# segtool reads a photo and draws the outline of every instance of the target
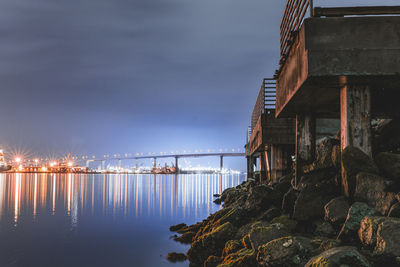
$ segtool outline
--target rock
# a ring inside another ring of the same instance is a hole
[[[377,152],[397,150],[400,146],[400,123],[398,118],[396,119],[383,119],[379,120],[374,132],[374,136],[372,144],[373,146],[373,151]]]
[[[258,220],[266,221],[270,221],[276,217],[280,216],[281,215],[281,211],[277,208],[276,207],[272,207],[266,211],[259,217],[258,216]]]
[[[266,227],[270,226],[270,223],[266,221],[255,221],[242,226],[243,227],[240,227],[235,236],[235,239],[242,239],[245,235],[247,236],[250,231],[254,228],[259,227]]]
[[[180,223],[182,224],[178,224],[176,225],[170,226],[169,230],[172,232],[176,232],[181,229],[186,227],[188,226],[184,223]]]
[[[395,218],[387,217],[384,221],[379,224],[376,237],[377,241],[376,246],[374,252],[377,255],[382,255],[390,257],[400,257],[400,218]]]
[[[219,198],[216,198],[213,202],[218,205],[220,205],[222,202],[223,201]]]
[[[358,252],[358,250],[354,247],[337,247],[328,250],[312,258],[306,263],[305,267],[314,267],[337,266],[366,267],[370,267],[372,266],[364,256]]]
[[[340,145],[336,145],[332,148],[331,159],[333,164],[336,169],[340,170],[341,168],[341,150]]]
[[[312,243],[310,239],[302,237],[293,237],[289,236],[277,239],[276,239],[263,245],[258,248],[257,261],[260,266],[303,266],[307,259],[311,256],[312,252],[315,248]]]
[[[170,252],[172,253],[168,253],[167,258],[167,260],[174,263],[180,261],[185,261],[186,259],[186,258],[185,254],[181,253],[180,253]]]
[[[242,249],[238,251],[225,257],[222,263],[217,267],[243,267],[254,266],[257,264],[256,259],[256,254],[254,250],[244,249]]]
[[[382,152],[377,155],[375,159],[377,165],[382,174],[383,174],[389,178],[395,179],[398,180],[400,179],[400,154],[396,154],[387,152]]]
[[[388,214],[389,217],[395,217],[400,218],[400,203],[397,203],[393,205],[390,210]]]
[[[219,194],[213,194],[213,197],[219,198],[221,195]]]
[[[312,239],[313,243],[316,243],[314,244],[318,245],[318,249],[316,251],[317,253],[321,253],[332,248],[340,246],[341,242],[340,240],[335,239],[331,239],[324,237],[316,237]]]
[[[340,196],[331,200],[324,206],[325,216],[325,220],[334,224],[340,224],[344,222],[345,221],[350,207],[347,200],[344,196]]]
[[[358,233],[361,243],[365,246],[375,246],[377,241],[377,231],[379,224],[386,220],[386,217],[371,216],[367,216],[362,219]]]
[[[282,194],[285,194],[291,187],[291,180],[293,176],[293,174],[289,174],[284,176],[279,179],[278,183],[274,184],[273,187],[273,188],[278,191]]]
[[[266,210],[273,205],[277,206],[281,204],[282,194],[278,191],[272,188],[265,185],[254,186],[254,187],[250,188],[248,196],[244,205],[245,209],[246,209],[252,214],[258,214],[261,212]]]
[[[342,170],[343,168],[342,182],[343,190],[347,198],[348,197],[353,196],[355,187],[355,178],[357,174],[361,172],[365,172],[375,174],[379,173],[377,167],[370,157],[357,147],[349,146],[342,151]]]
[[[334,147],[339,146],[340,143],[339,140],[327,137],[323,137],[325,138],[320,139],[316,145],[315,161],[311,164],[304,167],[303,170],[304,173],[307,173],[318,170],[331,168],[335,166],[332,160],[332,151]]]
[[[390,182],[379,176],[372,174],[362,172],[356,175],[356,185],[355,189],[354,198],[356,201],[365,202],[369,205],[375,207],[376,210],[380,211],[382,215],[386,215],[391,206],[395,201],[395,194],[390,192],[385,192],[386,189]]]
[[[209,256],[205,262],[204,263],[204,267],[217,267],[223,260],[223,258],[221,257],[213,256]]]
[[[248,249],[252,249],[252,246],[248,235],[245,235],[242,239],[242,243],[244,247]]]
[[[291,220],[289,217],[282,215],[284,216],[281,216],[277,217],[272,220],[271,219],[271,224],[279,224],[283,225],[286,229],[292,232],[296,229],[297,223],[295,220]]]
[[[317,235],[324,237],[331,237],[335,235],[335,231],[332,225],[328,222],[324,222],[320,224],[319,224],[316,229],[315,232]]]
[[[239,227],[246,224],[249,220],[248,212],[245,210],[241,208],[232,208],[232,209],[217,221],[212,225],[214,226],[221,225],[227,222],[229,222],[233,224],[234,226]]]
[[[224,207],[228,207],[234,203],[240,196],[240,190],[237,189],[233,187],[231,188],[225,189],[221,195],[220,199],[224,202]]]
[[[194,232],[185,232],[185,233],[178,237],[175,237],[174,240],[181,243],[185,244],[189,244],[192,243],[193,237],[197,234]]]
[[[269,242],[275,239],[283,237],[290,235],[289,231],[284,225],[280,224],[272,224],[271,226],[265,227],[258,227],[251,230],[248,234],[252,249],[257,250],[259,246]]]
[[[290,188],[288,192],[283,196],[282,205],[282,210],[284,214],[288,214],[292,215],[294,210],[294,206],[299,194],[299,192],[292,188]]]
[[[301,191],[295,203],[293,215],[293,219],[301,221],[305,221],[318,218],[324,218],[324,206],[333,198],[337,195],[337,190],[335,185],[332,180],[326,180],[312,186],[308,186]]]
[[[231,240],[235,234],[237,230],[231,223],[228,222],[214,229],[210,232],[203,235],[196,239],[195,239],[187,253],[187,258],[195,265],[202,265],[207,258],[211,255],[220,254],[225,245],[226,241]]]
[[[348,241],[353,240],[355,240],[357,236],[357,231],[359,230],[362,219],[366,216],[374,216],[379,214],[376,210],[368,206],[367,204],[359,202],[355,202],[350,208],[345,222],[338,236],[339,239],[343,239]]]
[[[230,254],[234,253],[244,247],[243,246],[238,240],[230,240],[225,243],[225,246],[222,252],[222,256],[224,257]]]

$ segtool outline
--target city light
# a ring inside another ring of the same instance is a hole
[[[15,162],[19,163],[23,160],[19,157],[16,157],[15,160]]]

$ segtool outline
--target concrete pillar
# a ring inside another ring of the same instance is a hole
[[[119,158],[118,163],[119,169],[123,168],[122,167],[122,160],[120,159]]]
[[[223,157],[221,154],[220,159],[220,170],[222,173],[223,167]]]
[[[261,152],[259,157],[260,163],[259,181],[260,183],[264,183],[267,178],[267,168],[268,168],[266,163],[267,161],[266,154],[263,152]]]
[[[295,181],[296,186],[302,174],[302,169],[303,165],[311,163],[315,157],[316,133],[316,120],[314,115],[310,114],[297,114],[296,117],[296,133],[295,156],[296,160]]]
[[[176,155],[175,160],[175,165],[176,173],[179,173],[179,171],[178,158]]]
[[[101,163],[101,169],[104,170],[105,170],[105,160],[102,160]]]
[[[154,162],[152,163],[154,163],[153,167],[154,169],[157,168],[157,163],[156,159],[158,158],[153,158]]]
[[[359,148],[370,156],[372,156],[371,139],[371,99],[370,88],[367,86],[356,86],[348,85],[340,89],[340,96],[341,127],[341,151],[348,146],[354,146]]]
[[[90,161],[88,159],[86,162],[86,166],[88,169]]]
[[[137,170],[138,166],[138,159],[135,159],[135,167]]]

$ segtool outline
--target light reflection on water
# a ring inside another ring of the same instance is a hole
[[[195,223],[220,208],[212,202],[214,193],[221,193],[223,189],[239,184],[245,179],[240,175],[87,175],[79,174],[0,174],[0,266],[153,266],[169,265],[163,257],[170,251],[185,251],[187,246],[180,245],[167,238],[172,234],[168,232],[168,225],[184,222]],[[56,256],[48,257],[50,251]]]

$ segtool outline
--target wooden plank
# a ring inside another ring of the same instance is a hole
[[[363,6],[361,7],[343,7],[323,8],[319,7],[315,7],[313,13],[315,17],[320,17],[324,16],[329,17],[338,17],[354,15],[383,15],[400,14],[400,6]]]

